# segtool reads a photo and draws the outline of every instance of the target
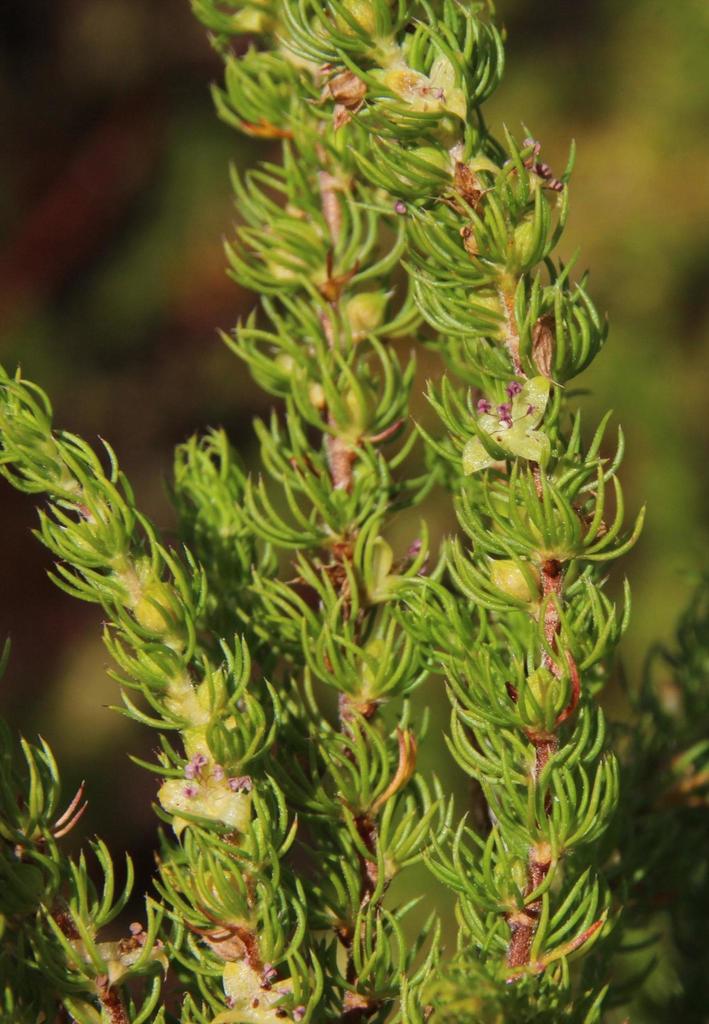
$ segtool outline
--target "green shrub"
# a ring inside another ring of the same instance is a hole
[[[260,296],[259,308],[224,339],[277,404],[270,421],[256,423],[263,476],[248,475],[222,429],[192,438],[176,450],[172,485],[182,543],[168,548],[141,511],[113,452],[55,428],[45,393],[18,374],[0,376],[0,467],[13,486],[42,497],[38,535],[56,558],[53,580],[72,596],[99,604],[125,714],[156,732],[156,814],[166,825],[144,918],[119,939],[109,927],[130,898],[132,869],[118,897],[110,853],[99,840],[92,847],[103,877],[63,852],[62,839],[81,817],[83,788],[62,812],[57,769],[49,748],[2,737],[2,986],[5,1020],[23,1022],[235,1024],[253,1022],[602,1021],[629,1005],[654,1020],[651,971],[657,958],[677,1010],[696,1008],[707,964],[696,935],[707,903],[706,869],[695,854],[706,839],[708,601],[702,588],[680,628],[677,651],[655,655],[623,721],[608,725],[598,702],[629,615],[629,590],[619,608],[605,590],[611,564],[637,541],[643,517],[627,522],[619,477],[624,435],[608,445],[609,418],[583,429],[571,385],[604,345],[607,331],[581,277],[554,255],[566,223],[573,152],[563,172],[548,168],[533,137],[493,139],[481,109],[504,70],[502,40],[482,3],[371,0],[193,1],[226,65],[225,86],[214,91],[219,115],[246,134],[277,141],[281,156],[233,178],[239,224],[226,252],[232,277]],[[416,767],[428,720],[415,691],[431,675],[443,680],[451,708],[447,748],[474,788],[473,812],[456,808],[441,782]],[[429,550],[427,523],[406,544],[391,530],[396,514],[435,500],[443,510],[451,499],[460,529],[438,552]],[[426,390],[434,421],[414,424],[408,407],[416,370],[401,338],[433,349],[448,370]],[[419,861],[455,895],[455,927],[420,872],[406,876]]]

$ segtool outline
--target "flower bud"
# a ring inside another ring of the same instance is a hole
[[[528,577],[534,575],[530,565],[529,573],[525,574],[516,562],[512,560],[495,560],[491,562],[490,573],[490,578],[495,587],[514,600],[523,602],[530,603],[538,598],[538,592],[532,589]]]
[[[325,408],[326,400],[324,389],[320,383],[315,382],[309,386],[308,393],[310,401],[314,408],[321,410]]]
[[[534,257],[537,241],[537,228],[532,218],[530,217],[517,226],[514,232],[513,241],[513,257],[516,267],[522,269],[527,267],[532,261]]]
[[[344,0],[343,7],[365,33],[371,36],[375,36],[376,30],[376,14],[374,4],[368,0]],[[342,15],[336,14],[335,21],[338,31],[345,35],[350,36],[355,34],[351,24]]]
[[[174,608],[174,596],[170,588],[160,580],[154,580],[144,586],[133,608],[133,613],[138,623],[147,631],[157,634],[165,634],[171,627],[171,620]]]
[[[348,443],[356,444],[367,430],[371,413],[369,400],[365,390],[365,386],[361,385],[357,390],[349,389],[343,397],[347,412],[343,413],[337,413],[336,421],[338,436]]]
[[[383,323],[385,312],[389,297],[388,293],[383,291],[361,293],[354,296],[346,303],[344,312],[345,318],[349,324],[353,340],[358,341],[374,331]]]
[[[411,155],[429,164],[434,168],[440,171],[444,171],[452,174],[451,163],[450,157],[446,151],[434,146],[418,146],[410,150]]]
[[[268,33],[274,31],[275,23],[273,17],[265,10],[260,10],[254,5],[245,5],[243,9],[234,15],[231,20],[231,28],[233,32],[241,34],[252,34],[256,35]]]
[[[527,876],[528,870],[526,862],[520,858],[516,858],[511,862],[510,869],[510,873],[513,881],[519,890],[523,893],[526,889],[528,880]]]
[[[565,701],[565,691],[563,681],[559,680],[548,668],[540,667],[526,678],[526,686],[521,688],[519,695],[518,708],[523,721],[528,729],[534,732],[545,732],[552,729]]]
[[[550,689],[556,682],[554,675],[546,668],[541,667],[531,674],[527,679],[527,684],[532,695],[540,707],[544,707],[549,697]]]
[[[488,328],[487,332],[490,338],[495,338],[499,337],[504,322],[505,314],[500,299],[496,294],[492,293],[485,294],[477,290],[472,290],[469,295],[468,300],[474,313],[479,313],[487,322],[492,318],[499,321],[499,328],[495,329],[494,327]]]
[[[366,583],[368,600],[372,603],[386,600],[390,595],[392,588],[397,582],[398,576],[390,574],[393,564],[393,549],[383,537],[377,537],[373,544],[372,555],[365,578]]]
[[[294,369],[296,364],[294,359],[289,353],[279,353],[276,357],[274,361],[278,369],[282,371],[285,375],[290,376]]]

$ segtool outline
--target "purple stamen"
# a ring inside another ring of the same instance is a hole
[[[538,156],[541,150],[541,144],[535,139],[530,137],[525,139],[522,144],[524,149],[525,148],[532,146],[533,156]]]
[[[277,976],[277,971],[270,962],[264,965],[262,973],[262,987],[270,987],[272,982]]]
[[[512,427],[513,422],[511,405],[508,403],[503,403],[497,406],[497,411],[500,418],[500,424],[506,428]]]
[[[198,786],[190,785],[185,786],[183,792],[186,798],[192,798],[196,796],[198,792]]]
[[[252,779],[248,776],[241,776],[239,777],[232,777],[228,779],[228,787],[234,792],[250,792],[252,788]]]
[[[410,546],[407,552],[407,557],[411,559],[415,559],[420,554],[422,547],[422,542],[420,539],[416,539]]]
[[[486,414],[491,412],[492,407],[490,402],[486,399],[480,399],[477,403],[476,407],[478,412],[482,414]]]
[[[208,759],[203,753],[198,753],[192,757],[185,767],[184,772],[186,778],[191,779],[195,779],[200,775],[201,769],[208,763]]]
[[[528,405],[526,412],[526,415],[530,415],[534,413],[536,410],[536,406],[532,405]]]
[[[522,390],[522,385],[516,381],[511,381],[506,387],[506,393],[510,399],[511,399],[520,394]]]
[[[213,767],[212,776],[216,781],[220,781],[224,779],[225,773],[224,768],[218,764]]]

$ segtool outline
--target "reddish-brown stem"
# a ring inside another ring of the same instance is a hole
[[[357,446],[336,433],[337,425],[331,412],[328,416],[328,425],[336,431],[328,435],[326,441],[330,474],[335,489],[350,493],[353,483],[353,467],[357,457]],[[377,841],[377,821],[365,813],[356,817],[356,827],[363,844],[370,855],[366,857],[359,853],[361,878],[360,897],[363,906],[371,900],[379,881],[376,851]],[[341,189],[341,183],[324,169],[318,173],[321,207],[334,247],[338,243],[342,229],[342,212],[338,193]],[[380,1004],[359,993],[349,991],[344,996],[341,1021],[351,1024],[367,1021],[378,1009]],[[357,705],[345,694],[341,694],[339,707],[341,731],[346,735],[351,734],[353,712],[357,712],[369,720],[375,713],[379,702],[372,701]],[[333,277],[333,255],[332,250],[328,260],[328,287],[321,289],[334,310],[337,306],[342,288],[352,276],[355,270],[339,277]],[[354,984],[354,963],[351,956],[353,934],[351,926],[343,925],[338,934],[349,955],[348,980]],[[323,312],[321,318],[328,345],[332,350],[336,343],[333,321],[329,313]],[[324,163],[325,151],[319,148],[320,161]],[[390,435],[385,431],[380,439],[385,439]]]
[[[506,963],[510,967],[517,968],[529,963],[531,954],[531,948],[538,925],[542,905],[540,897],[525,905],[524,909],[508,915],[508,919],[511,935],[507,951]],[[546,844],[531,847],[529,855],[527,881],[525,896],[531,895],[543,882],[551,865],[551,851]],[[553,734],[533,738],[535,757],[533,774],[536,784],[548,762],[558,749],[558,738]],[[545,812],[550,813],[550,797],[545,798]]]
[[[71,916],[67,911],[58,910],[53,912],[53,917],[63,934],[65,936],[72,941],[80,940],[81,936]]]
[[[378,882],[378,873],[376,847],[378,832],[376,822],[368,813],[362,813],[355,820],[358,833],[370,856],[364,857],[360,852],[359,857],[361,877],[361,904],[365,905],[370,900]],[[339,696],[339,708],[340,726],[342,733],[348,736],[352,734],[352,723],[357,713],[369,721],[375,715],[380,702],[375,701],[357,702],[344,693]]]
[[[329,172],[322,170],[318,174],[318,181],[320,192],[321,206],[333,243],[337,243],[341,232],[342,222],[342,213],[337,193],[339,189],[339,183]]]
[[[510,972],[507,976],[508,983],[516,981],[531,974],[541,974],[551,962],[558,959],[562,956],[567,956],[587,943],[599,930],[605,922],[605,916],[603,916],[582,932],[556,950],[552,956],[518,965],[520,969]],[[622,1024],[628,1024],[627,1018]]]
[[[353,467],[356,457],[356,450],[341,437],[336,434],[332,434],[327,437],[328,462],[332,481],[335,488],[350,493],[353,481]],[[342,213],[338,194],[339,186],[337,180],[328,171],[322,170],[318,174],[318,180],[322,210],[333,244],[337,244],[342,229]],[[320,317],[328,344],[331,349],[336,345],[332,319],[328,313],[323,312]],[[334,419],[330,413],[327,423],[332,427],[336,426]],[[331,275],[332,266],[328,265],[328,275]],[[320,150],[321,159],[325,158],[324,151]]]
[[[342,437],[329,435],[327,439],[328,463],[333,484],[336,489],[343,490],[348,493],[351,491],[353,482],[353,466],[356,459],[356,452]]]
[[[551,650],[555,650],[557,638],[560,627],[560,618],[556,601],[561,597],[563,582],[563,572],[561,562],[552,558],[544,561],[541,567],[541,577],[542,595],[545,600],[544,621],[544,632],[546,644]],[[547,668],[558,678],[562,674],[562,670],[550,655],[549,650],[545,649],[542,653],[542,664]]]
[[[360,895],[363,906],[370,901],[378,883],[379,877],[376,856],[376,847],[378,832],[376,823],[367,814],[359,816],[356,820],[357,831],[364,845],[369,853],[369,857],[366,858],[360,854],[360,862],[362,883]]]
[[[511,286],[501,285],[498,290],[498,295],[503,307],[504,319],[504,342],[513,364],[515,374],[524,376],[520,355],[520,337],[516,318],[514,292]]]
[[[320,317],[326,339],[328,344],[328,348],[333,349],[335,346],[335,339],[333,326],[331,318],[327,312],[321,312]]]
[[[549,760],[558,751],[558,737],[554,734],[534,738],[533,741],[535,748],[535,761],[533,775],[535,782],[538,782],[541,775]]]
[[[110,987],[107,976],[101,976],[96,979],[98,993],[98,997],[103,1009],[108,1015],[111,1024],[130,1024],[129,1018],[122,999],[117,989]]]
[[[556,651],[561,623],[558,606],[563,586],[563,566],[557,559],[549,558],[542,563],[541,570],[542,595],[545,600],[544,611],[544,631],[545,643],[542,653],[542,664],[558,679],[562,674],[562,669],[550,652]],[[525,905],[524,909],[507,915],[511,934],[507,952],[506,962],[509,967],[518,968],[530,964],[531,951],[541,912],[541,899],[535,899]],[[525,896],[530,896],[543,882],[551,866],[551,852],[546,843],[532,846],[529,855],[527,881]],[[559,741],[555,732],[543,733],[528,733],[535,749],[535,760],[532,772],[534,784],[538,785],[543,772],[550,759],[558,750]],[[572,714],[578,703],[580,692],[579,674],[573,658],[567,650],[567,659],[571,673],[572,689],[570,702],[558,717],[554,725],[554,730]],[[544,800],[545,814],[550,815],[552,807],[550,793],[546,793]],[[537,492],[541,493],[541,477],[536,471]]]
[[[508,923],[511,935],[507,950],[506,963],[509,967],[520,967],[530,962],[532,944],[538,923],[539,911],[535,906],[530,905],[528,909],[508,915]]]

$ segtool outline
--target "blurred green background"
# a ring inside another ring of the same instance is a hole
[[[101,433],[114,445],[142,506],[169,534],[174,526],[165,489],[173,445],[206,424],[224,424],[247,459],[253,457],[252,417],[269,406],[216,336],[216,327],[229,328],[252,300],[225,278],[221,241],[234,217],[227,174],[228,161],[243,165],[267,150],[232,134],[213,114],[208,87],[221,70],[185,0],[4,0],[0,17],[0,359],[41,383],[53,398],[59,424],[92,438]],[[689,591],[691,574],[708,565],[709,349],[709,64],[709,4],[704,0],[574,0],[498,0],[498,15],[509,32],[507,78],[488,108],[490,124],[498,133],[504,121],[518,135],[523,122],[544,145],[544,159],[561,170],[571,138],[577,139],[578,155],[564,255],[582,246],[579,267],[591,267],[591,292],[612,323],[609,345],[581,382],[589,423],[612,406],[628,437],[624,482],[631,512],[647,501],[649,512],[643,539],[621,567],[633,583],[634,615],[624,646],[625,673],[632,682],[651,641],[668,638]],[[31,501],[0,485],[1,536],[0,633],[13,637],[13,657],[0,693],[2,712],[27,731],[41,730],[54,745],[69,787],[87,775],[92,799],[87,831],[99,830],[117,850],[129,847],[147,870],[154,840],[151,779],[127,760],[125,750],[146,756],[151,738],[103,708],[117,699],[100,642],[98,611],[61,595],[44,576],[50,560],[29,532],[36,518]]]

